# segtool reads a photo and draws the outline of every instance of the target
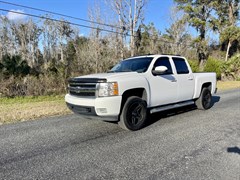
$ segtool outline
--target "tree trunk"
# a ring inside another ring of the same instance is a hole
[[[199,63],[199,67],[200,71],[203,71],[204,70],[204,66],[207,60],[208,56],[207,50],[203,42],[202,41],[200,45],[199,43],[197,50]]]
[[[60,47],[61,59],[60,61],[63,63],[64,62],[64,58],[63,45],[61,43]]]
[[[234,10],[233,3],[231,0],[229,3],[229,20],[231,25],[234,25],[235,21],[234,23],[234,12],[233,8]]]
[[[199,61],[199,70],[202,71],[204,70],[204,67],[206,60],[202,59]]]
[[[200,71],[203,71],[204,70],[204,66],[207,60],[208,56],[208,51],[206,47],[207,45],[205,43],[205,37],[206,33],[205,26],[202,25],[200,29],[200,44],[199,44],[197,49],[198,53],[199,63],[199,67]]]
[[[130,30],[130,46],[131,56],[134,56],[134,27],[135,29],[134,24],[134,18],[136,18],[132,16],[132,1],[129,1],[129,16]]]
[[[130,38],[130,42],[131,54],[132,58],[135,54],[134,39],[134,33],[133,20],[132,19],[131,25],[129,26],[131,26],[130,31],[130,35],[131,37]]]
[[[229,51],[231,47],[231,41],[228,42],[228,43],[226,55],[225,60],[226,62],[228,60],[229,52]]]
[[[125,32],[124,24],[121,18],[121,12],[119,8],[118,10],[118,17],[121,28],[120,33],[120,47],[121,59],[124,59],[124,44],[123,46],[124,40],[124,30]]]
[[[122,34],[121,35],[121,43],[120,44],[121,48],[120,52],[121,50],[121,59],[124,59],[124,43],[123,45],[124,39],[123,30],[121,30]]]

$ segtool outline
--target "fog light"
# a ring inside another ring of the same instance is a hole
[[[97,108],[97,112],[99,113],[103,113],[101,114],[106,113],[107,113],[107,109],[105,108]]]

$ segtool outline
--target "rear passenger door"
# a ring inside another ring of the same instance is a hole
[[[172,57],[172,59],[174,63],[176,70],[177,75],[176,76],[178,87],[178,93],[177,91],[178,97],[178,102],[189,100],[191,100],[193,96],[194,92],[194,78],[192,73],[190,69],[189,71],[189,67],[187,64],[185,59],[178,57]]]

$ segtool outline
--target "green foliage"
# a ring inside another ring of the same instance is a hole
[[[199,68],[198,61],[196,60],[188,60],[189,65],[191,66],[192,72],[199,72]]]
[[[235,40],[239,40],[240,38],[240,27],[232,26],[227,27],[221,34],[220,37],[221,42],[227,41],[226,40],[231,42]]]
[[[198,30],[196,31],[200,31],[200,36],[205,36],[205,32],[206,28],[208,25],[209,21],[208,21],[210,17],[210,13],[212,9],[213,1],[197,1],[179,0],[174,0],[177,4],[179,9],[183,10],[187,15],[188,17],[188,22],[189,22],[191,26],[195,27]]]
[[[1,68],[3,73],[5,77],[8,77],[12,75],[17,76],[25,76],[29,74],[31,69],[27,62],[24,60],[22,60],[21,56],[17,55],[11,57],[8,55],[4,55],[2,59],[2,63]]]
[[[196,29],[199,33],[199,36],[197,40],[198,41],[197,45],[197,49],[199,64],[200,69],[203,70],[203,66],[205,61],[207,60],[209,53],[208,47],[207,44],[209,43],[205,43],[206,39],[205,40],[207,30],[210,26],[211,22],[211,12],[213,8],[214,1],[209,1],[211,0],[205,1],[200,1],[180,0],[173,0],[176,2],[179,9],[184,11],[186,14],[187,19],[190,25]]]
[[[216,17],[213,16],[212,18],[213,30],[217,30],[220,32],[222,32],[225,28],[230,26],[234,24],[239,17],[239,0],[212,0],[213,2],[213,7],[217,15]],[[231,10],[231,12],[228,11]]]
[[[215,59],[211,57],[210,56],[206,63],[204,69],[205,72],[215,72],[217,76],[218,81],[220,78],[221,80],[221,69],[222,61]]]
[[[154,24],[155,23],[150,23],[147,25],[142,25],[143,32],[141,32],[141,39],[140,46],[139,46],[137,54],[139,55],[148,54],[153,54],[158,52],[159,50],[159,43],[158,39],[159,37],[159,33]]]
[[[224,75],[224,80],[239,80],[240,78],[240,54],[237,54],[231,58],[227,61],[224,62],[221,67],[223,75]]]

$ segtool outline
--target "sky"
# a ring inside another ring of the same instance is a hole
[[[63,14],[84,19],[88,19],[88,9],[94,5],[94,2],[101,2],[98,0],[3,0],[3,1],[32,7]],[[147,5],[145,9],[145,19],[144,23],[147,24],[153,22],[157,29],[163,32],[170,26],[170,19],[169,21],[170,10],[174,3],[173,0],[149,0]],[[32,10],[7,4],[0,2],[0,9],[14,10],[15,11],[32,14],[39,15],[43,15],[46,13],[39,12]],[[11,20],[19,20],[25,18],[24,15],[17,14],[4,12],[0,10],[0,15],[6,16]],[[89,29],[85,28],[80,28],[80,33],[83,35],[88,33]],[[81,21],[71,20],[72,22],[85,25],[89,25],[91,24]],[[106,9],[106,4],[100,3],[101,9]],[[54,16],[55,19],[60,17]]]

